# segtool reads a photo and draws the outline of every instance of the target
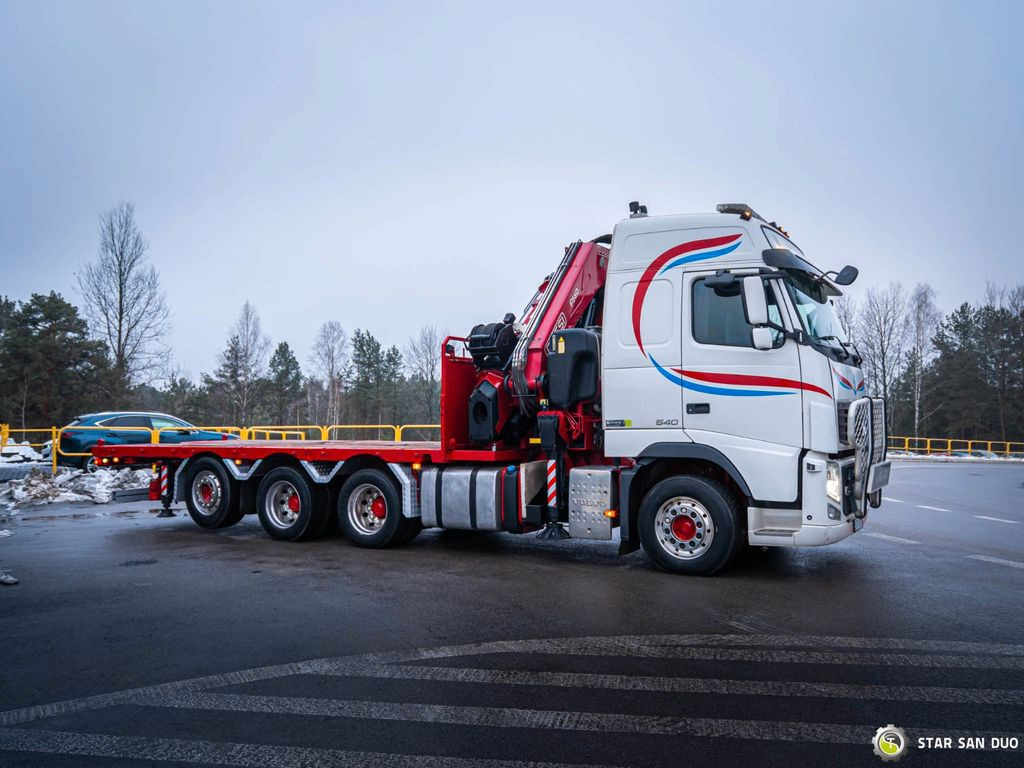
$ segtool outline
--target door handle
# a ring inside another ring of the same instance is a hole
[[[710,414],[710,403],[688,403],[686,406],[686,414]]]

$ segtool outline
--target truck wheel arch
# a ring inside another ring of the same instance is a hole
[[[735,465],[720,451],[710,446],[696,443],[654,443],[643,450],[637,458],[636,467],[620,472],[620,528],[621,532],[620,555],[632,552],[639,548],[639,539],[637,529],[637,516],[641,502],[648,490],[661,480],[669,476],[686,474],[715,476],[728,486],[742,503],[749,505],[753,497],[747,483]]]

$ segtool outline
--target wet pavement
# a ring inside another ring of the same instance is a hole
[[[878,726],[903,726],[911,740],[951,737],[952,749],[911,749],[901,765],[1020,765],[1022,751],[957,750],[958,737],[1022,738],[1024,701],[1024,466],[898,464],[883,509],[872,512],[864,531],[832,547],[813,550],[751,550],[728,572],[712,578],[680,578],[658,572],[640,553],[619,559],[614,544],[460,532],[426,532],[405,548],[361,551],[338,537],[291,545],[269,540],[252,517],[222,532],[203,531],[186,517],[157,519],[151,503],[38,507],[0,523],[0,565],[22,581],[0,589],[0,762],[3,766],[298,765],[452,766],[595,765],[619,766],[882,765],[869,743]]]

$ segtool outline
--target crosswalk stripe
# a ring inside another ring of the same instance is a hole
[[[678,693],[801,697],[930,702],[1024,705],[1024,691],[1005,689],[984,689],[919,686],[871,685],[746,680],[730,679],[611,675],[593,673],[541,672],[455,667],[431,667],[407,665],[353,665],[343,670],[337,670],[334,674],[356,677],[498,685],[515,685]]]
[[[227,742],[78,733],[36,729],[0,728],[0,750],[111,758],[208,764],[246,768],[587,768],[585,764],[454,757],[439,755],[410,755]]]
[[[833,664],[842,665],[892,666],[982,669],[1024,669],[1024,658],[995,656],[988,657],[940,654],[918,654],[841,652],[685,647],[646,646],[616,650],[605,647],[580,647],[560,648],[556,643],[530,651],[547,655],[561,655],[565,653],[582,656],[606,656],[766,663]],[[335,668],[344,668],[344,664],[335,664]],[[333,665],[325,665],[327,671]]]

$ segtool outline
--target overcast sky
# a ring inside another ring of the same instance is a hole
[[[721,201],[743,201],[786,226],[811,259],[826,268],[852,263],[862,270],[858,286],[931,280],[944,308],[983,297],[986,281],[1024,282],[1019,240],[1024,116],[1024,2],[683,3],[486,3],[67,3],[0,0],[0,293],[18,299],[55,289],[76,303],[73,274],[96,254],[98,213],[121,199],[133,201],[173,311],[173,356],[193,375],[211,368],[243,301],[253,301],[272,340],[291,342],[304,366],[319,323],[331,318],[400,346],[424,322],[459,332],[519,310],[571,240],[608,233],[636,198],[658,213],[708,211]]]

